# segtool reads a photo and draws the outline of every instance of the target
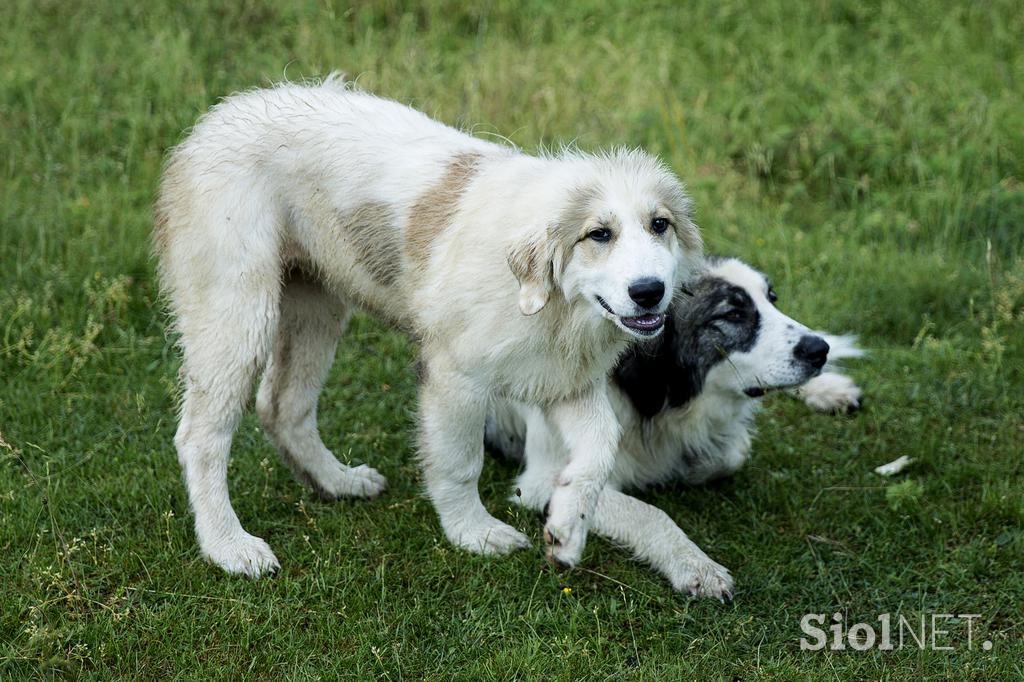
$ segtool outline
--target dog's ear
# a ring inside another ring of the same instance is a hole
[[[554,285],[553,264],[554,257],[552,241],[548,231],[544,229],[536,232],[530,237],[512,247],[509,251],[507,258],[508,265],[519,283],[519,296],[518,301],[521,312],[528,316],[536,314],[547,304]]]
[[[699,258],[703,255],[703,241],[699,229],[693,221],[689,209],[688,209],[675,220],[675,232],[679,241],[686,250],[694,254]]]

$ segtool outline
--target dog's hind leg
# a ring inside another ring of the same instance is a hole
[[[427,491],[436,509],[446,536],[455,545],[479,554],[501,554],[529,546],[529,539],[520,532],[490,515],[479,497],[478,482],[484,459],[483,442],[489,395],[470,378],[449,367],[443,358],[433,357],[427,363],[426,378],[421,388],[420,409],[420,454]]]
[[[170,163],[157,212],[157,246],[163,283],[170,299],[183,356],[182,375],[184,392],[179,424],[174,439],[195,521],[195,530],[202,555],[227,571],[256,577],[280,565],[266,542],[243,529],[229,499],[227,472],[233,434],[250,396],[254,378],[266,361],[277,326],[280,273],[279,239],[282,216],[245,178],[216,186],[216,191],[200,192],[199,178],[218,180],[211,174],[187,174],[187,159]]]
[[[273,350],[257,396],[257,411],[267,435],[297,479],[308,486],[323,499],[332,500],[342,497],[371,497],[386,489],[386,479],[375,470],[365,465],[351,467],[341,464],[322,442],[317,426],[317,401],[324,381],[332,364],[337,344],[350,312],[348,306],[302,273],[295,271],[287,275],[281,293],[280,318]]]
[[[227,472],[232,437],[249,397],[254,377],[266,360],[276,324],[278,274],[275,268],[262,272],[253,269],[241,277],[229,269],[221,278],[178,298],[188,301],[188,306],[178,305],[178,324],[184,356],[184,396],[180,424],[174,437],[195,521],[197,539],[202,555],[227,571],[255,577],[279,567],[278,561],[265,541],[246,532],[241,525],[229,498]]]

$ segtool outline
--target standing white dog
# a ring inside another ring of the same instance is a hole
[[[607,375],[631,338],[658,335],[675,287],[693,268],[702,246],[683,187],[659,162],[635,150],[595,156],[572,152],[541,159],[466,135],[396,103],[351,90],[335,78],[318,85],[287,84],[232,96],[211,110],[169,157],[156,210],[155,246],[183,352],[184,401],[176,441],[202,554],[229,571],[256,576],[279,566],[268,544],[244,531],[229,501],[226,472],[231,440],[255,378],[264,368],[256,406],[265,430],[297,477],[326,498],[376,495],[387,483],[373,468],[342,466],[321,441],[316,422],[317,398],[348,316],[355,305],[363,307],[415,334],[421,345],[425,372],[420,399],[420,450],[426,485],[449,541],[472,551],[493,555],[528,545],[526,536],[489,515],[478,496],[477,482],[482,466],[484,421],[490,401],[498,396],[536,405],[567,442],[571,454],[554,487],[545,534],[552,559],[571,565],[579,560],[597,499],[612,468],[620,430],[607,393]]]

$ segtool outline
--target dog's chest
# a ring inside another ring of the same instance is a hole
[[[612,399],[623,425],[623,434],[612,480],[619,486],[641,488],[677,480],[692,484],[703,483],[716,472],[725,472],[746,455],[750,442],[750,432],[757,404],[752,401],[719,401],[713,396],[701,395],[684,407],[665,410],[652,418],[644,418],[633,409],[628,398],[620,390],[612,390]]]
[[[519,348],[493,365],[496,392],[509,398],[535,404],[548,404],[577,396],[586,390],[604,381],[618,354],[615,347],[589,348],[590,352],[580,349],[571,350],[559,348],[556,344],[542,345],[531,343]]]

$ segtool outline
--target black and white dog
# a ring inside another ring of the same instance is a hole
[[[709,259],[703,272],[685,287],[673,304],[665,333],[649,345],[637,347],[621,360],[614,372],[613,403],[623,430],[613,475],[600,497],[591,529],[628,549],[666,576],[676,590],[722,599],[732,594],[733,580],[728,570],[710,559],[663,511],[621,492],[676,480],[695,485],[735,472],[748,459],[759,398],[771,391],[784,388],[818,410],[846,411],[858,408],[861,392],[854,382],[829,364],[835,360],[862,355],[851,339],[813,332],[776,309],[776,295],[765,276],[737,259]],[[506,402],[496,405],[487,425],[488,448],[525,461],[513,501],[532,509],[543,510],[569,457],[560,437],[547,429],[539,408]]]

